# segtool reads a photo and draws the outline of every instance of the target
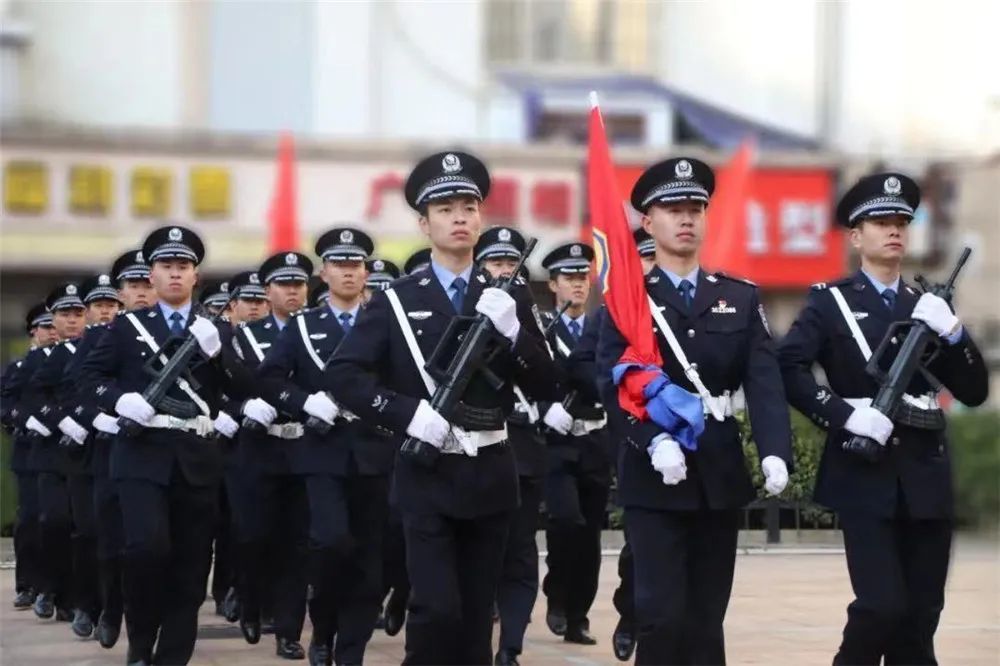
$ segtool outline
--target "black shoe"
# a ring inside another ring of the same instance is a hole
[[[511,650],[506,649],[499,650],[494,659],[494,666],[519,666],[518,655]]]
[[[636,644],[634,633],[630,625],[620,619],[613,633],[613,650],[615,655],[618,660],[625,662],[630,660],[635,650]]]
[[[567,628],[563,638],[564,638],[564,642],[582,645],[597,645],[597,640],[590,634],[589,630],[583,627],[575,627],[573,628]]]
[[[276,655],[281,658],[291,660],[301,660],[305,658],[305,651],[299,642],[282,638],[277,638],[276,651]]]
[[[256,644],[260,641],[261,633],[261,626],[260,621],[249,618],[245,618],[241,617],[239,621],[240,629],[247,643],[252,645]]]
[[[71,622],[74,618],[74,612],[69,609],[61,608],[57,606],[55,615],[56,621],[63,622]]]
[[[241,610],[239,600],[235,588],[230,588],[223,602],[223,617],[230,623],[236,623],[239,619]]]
[[[121,625],[121,618],[120,615],[117,622],[110,618],[103,611],[99,617],[96,631],[96,635],[100,645],[106,649],[110,649],[114,647],[120,635]]]
[[[22,590],[16,594],[13,604],[15,610],[26,610],[32,607],[36,597],[35,593],[31,590]]]
[[[42,593],[37,596],[34,602],[33,607],[34,612],[39,619],[47,619],[52,618],[55,611],[54,604],[54,600],[51,594]]]
[[[386,605],[384,621],[385,625],[385,633],[389,636],[394,636],[398,634],[403,627],[405,620],[407,599],[402,597],[394,592],[390,597]]]
[[[546,623],[551,632],[558,636],[565,636],[567,629],[567,621],[565,616],[561,611],[549,608],[546,615]]]
[[[310,666],[331,666],[333,662],[332,650],[330,646],[324,643],[310,642],[308,653],[309,662]]]
[[[77,637],[89,639],[93,635],[94,629],[94,624],[90,615],[85,611],[77,608],[74,612],[71,627],[73,632]]]

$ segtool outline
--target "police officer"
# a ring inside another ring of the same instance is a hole
[[[629,439],[619,450],[618,490],[634,560],[635,610],[639,626],[636,659],[638,664],[725,663],[723,622],[733,580],[739,509],[756,496],[743,456],[739,428],[732,414],[731,395],[743,386],[768,492],[776,495],[786,486],[791,458],[791,432],[780,374],[755,285],[719,273],[711,274],[699,268],[698,253],[704,237],[706,207],[714,187],[714,175],[707,165],[690,157],[663,161],[647,169],[632,189],[632,205],[643,214],[642,224],[655,240],[657,266],[645,278],[656,339],[663,359],[662,373],[686,393],[669,392],[656,398],[685,413],[684,427],[668,432],[654,420],[625,419],[612,378],[627,343],[610,315],[603,322],[597,356],[598,375],[605,401]],[[698,435],[698,411],[704,411],[704,430]]]
[[[529,400],[521,387],[514,386],[515,406],[507,420],[509,441],[513,449],[517,468],[520,503],[512,519],[504,556],[502,572],[496,595],[500,624],[499,645],[493,663],[504,666],[517,664],[523,648],[523,638],[537,597],[538,585],[538,553],[536,539],[545,467],[545,443],[538,426],[540,420],[538,404]],[[482,234],[475,248],[475,262],[494,278],[511,276],[523,254],[526,243],[524,237],[516,230],[506,227],[493,227]]]
[[[223,347],[217,326],[194,311],[192,297],[204,251],[202,240],[191,230],[177,225],[155,229],[143,243],[142,252],[151,265],[150,278],[158,298],[158,304],[117,317],[82,364],[81,373],[84,390],[92,390],[101,408],[139,425],[136,435],[123,428],[113,443],[110,464],[111,477],[117,482],[124,527],[124,591],[129,641],[127,662],[139,664],[160,663],[187,664],[196,640],[198,610],[205,597],[219,485],[223,474],[220,445],[213,437],[218,407],[224,394],[237,399],[253,382],[230,348]],[[179,339],[198,345],[188,368],[192,379],[181,377],[170,386],[166,400],[152,406],[141,394],[150,381],[143,367],[149,359],[176,354]]]
[[[366,268],[367,274],[365,290],[365,301],[369,300],[373,292],[387,289],[394,279],[399,278],[400,274],[399,268],[391,261],[375,258],[366,261]]]
[[[327,377],[335,398],[362,418],[392,430],[400,440],[408,435],[420,441],[421,453],[437,452],[415,460],[411,450],[396,461],[393,490],[406,534],[407,566],[412,587],[408,612],[405,664],[489,664],[491,659],[492,612],[508,528],[518,500],[516,465],[506,430],[506,419],[514,405],[513,382],[549,400],[554,399],[553,366],[533,315],[530,294],[518,278],[510,293],[491,287],[489,274],[474,267],[473,250],[481,231],[480,205],[490,189],[487,168],[474,156],[456,151],[429,156],[415,167],[405,185],[406,200],[419,214],[419,226],[432,245],[430,266],[395,282],[389,290],[376,293],[330,364]],[[474,375],[456,412],[445,417],[430,405],[436,382],[423,369],[425,360],[436,348],[455,314],[487,317],[500,337],[491,368],[501,387]]]
[[[549,289],[554,293],[557,311],[569,305],[550,328],[549,341],[563,374],[564,404],[557,403],[547,408],[544,419],[548,427],[548,467],[546,477],[546,503],[549,519],[546,533],[548,571],[542,586],[548,599],[547,625],[567,642],[587,645],[597,644],[590,632],[587,615],[596,595],[601,559],[600,535],[603,527],[611,477],[611,441],[606,427],[607,419],[599,398],[592,370],[583,374],[582,381],[575,381],[570,354],[581,338],[588,323],[585,309],[590,290],[589,274],[595,251],[584,243],[570,243],[555,248],[543,259],[542,266],[549,271]]]
[[[21,424],[16,423],[16,409],[23,383],[25,359],[14,360],[5,370],[0,387],[0,405],[3,427],[13,438],[13,450],[11,458],[11,469],[17,480],[17,515],[13,534],[15,555],[15,590],[14,609],[27,610],[34,603],[39,587],[37,569],[41,555],[39,541],[39,511],[37,473],[28,470],[27,459],[31,444]],[[52,323],[52,316],[43,303],[38,303],[29,309],[25,321],[25,328],[30,340],[29,354],[37,349],[48,349],[59,340]],[[36,357],[43,358],[46,352],[40,351]]]
[[[252,322],[266,317],[269,311],[269,305],[264,288],[260,282],[260,278],[256,271],[243,271],[233,276],[228,282],[231,307],[228,317],[233,326],[246,322]]]
[[[218,316],[226,314],[223,311],[230,302],[229,285],[228,281],[219,281],[213,280],[205,283],[202,287],[199,297],[199,301],[209,316]]]
[[[388,504],[388,478],[393,452],[389,439],[332,401],[326,392],[325,366],[336,348],[350,338],[360,315],[366,279],[365,261],[375,248],[370,236],[355,228],[339,226],[321,235],[314,249],[323,262],[321,275],[329,287],[330,303],[297,315],[278,337],[258,371],[264,399],[294,421],[306,424],[304,435],[290,444],[293,473],[304,476],[309,510],[309,580],[313,589],[308,609],[314,632],[308,651],[310,664],[361,664],[377,618],[381,593],[382,537]]]
[[[256,397],[242,404],[243,427],[239,435],[239,466],[247,485],[244,528],[240,538],[240,569],[241,628],[248,641],[255,644],[260,638],[262,609],[268,604],[273,612],[277,656],[288,659],[304,659],[305,653],[300,643],[306,605],[306,543],[309,517],[304,478],[293,465],[291,442],[300,440],[303,434],[302,423],[278,412],[273,405],[262,398]],[[270,314],[253,322],[243,322],[236,330],[234,338],[237,353],[252,370],[258,369],[293,316],[304,308],[308,281],[313,269],[312,261],[305,255],[294,252],[282,252],[269,257],[257,271],[270,307]]]
[[[860,255],[860,271],[841,280],[813,286],[804,308],[780,346],[779,356],[790,403],[828,433],[817,477],[815,500],[838,512],[843,532],[848,569],[855,599],[851,601],[836,664],[898,664],[936,664],[933,639],[943,605],[953,526],[953,495],[950,458],[943,415],[936,401],[937,389],[918,373],[907,388],[907,396],[891,419],[870,405],[879,385],[864,369],[868,359],[894,321],[911,319],[925,322],[941,339],[941,352],[928,368],[959,401],[972,407],[984,403],[988,393],[987,371],[979,351],[946,300],[920,291],[903,280],[900,269],[908,244],[908,226],[920,201],[920,190],[914,181],[901,173],[882,173],[864,177],[843,195],[836,209],[837,221],[849,229],[850,242]],[[870,462],[841,447],[852,434],[874,439],[885,448],[879,462]],[[811,371],[816,363],[825,371],[828,385],[819,384]],[[898,342],[893,337],[888,357],[894,357]]]
[[[404,264],[404,274],[409,275],[429,267],[431,262],[431,248],[423,248],[414,252],[409,256]]]

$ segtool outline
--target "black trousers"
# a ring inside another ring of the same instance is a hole
[[[239,595],[244,617],[259,618],[265,607],[273,615],[276,637],[300,641],[305,616],[307,579],[306,564],[306,547],[309,517],[304,477],[289,475],[263,475],[255,478],[248,488],[245,530],[237,550],[241,553],[238,569],[240,573]]]
[[[106,476],[96,475],[94,479],[94,493],[93,498],[96,521],[97,555],[99,572],[100,598],[103,612],[107,620],[115,625],[120,624],[123,611],[122,584],[122,566],[121,559],[124,543],[121,508],[119,502],[117,484]]]
[[[243,558],[238,555],[239,544],[245,543],[246,521],[251,490],[249,482],[238,468],[229,468],[225,470],[223,483],[219,490],[217,520],[213,537],[213,566],[210,592],[214,600],[219,601],[223,600],[232,586],[238,588],[242,576],[240,569]]]
[[[335,663],[362,663],[366,646],[372,635],[382,600],[382,542],[388,511],[388,479],[383,476],[354,476],[312,475],[305,478],[309,509],[309,572],[312,594],[309,604],[309,613],[314,629],[313,640],[320,643],[333,644]]]
[[[506,512],[469,519],[457,519],[435,513],[411,513],[403,507],[403,524],[407,547],[407,566],[412,587],[406,632],[404,665],[492,664],[492,609],[501,573],[507,535],[513,514]]]
[[[160,664],[188,664],[196,641],[198,611],[204,599],[211,558],[211,543],[216,522],[218,485],[191,486],[176,468],[170,484],[163,486],[144,480],[125,479],[118,482],[125,538],[124,565],[124,593],[129,644],[129,662],[142,659]]]
[[[879,664],[884,655],[884,664],[936,664],[933,639],[944,603],[944,591],[950,555],[953,524],[946,520],[914,520],[903,509],[895,519],[844,513],[840,514],[851,584],[856,598],[848,607],[848,617],[839,651],[833,660],[835,664],[856,665]]]
[[[628,532],[624,529],[625,542],[619,555],[618,564],[619,585],[613,594],[613,604],[619,615],[623,625],[635,632],[635,610],[634,605],[635,581],[633,557],[631,545],[628,539]]]
[[[626,527],[632,547],[635,579],[635,611],[638,624],[637,664],[725,664],[723,623],[732,587],[738,526],[738,512],[734,510],[715,511],[707,510],[685,512],[626,507],[624,512]]]
[[[72,608],[72,520],[68,485],[66,476],[51,472],[40,472],[38,476],[39,518],[39,527],[41,556],[39,560],[39,575],[40,587],[39,591],[54,595],[56,605],[67,610]]]
[[[385,529],[383,545],[383,597],[391,591],[393,595],[404,600],[408,599],[410,591],[410,583],[406,567],[406,548],[401,516],[398,508],[390,505],[388,517]]]
[[[562,516],[551,514],[546,533],[547,554],[546,561],[548,571],[543,582],[543,589],[551,609],[564,611],[569,628],[588,627],[588,614],[597,592],[601,557],[600,536],[603,528],[609,489],[606,481],[586,475],[571,476],[566,472],[550,471],[546,496],[550,498],[553,485],[552,474],[562,474],[572,479],[569,489],[583,523],[569,520]],[[558,493],[565,498],[566,491]]]
[[[39,517],[40,513],[38,479],[36,473],[18,471],[16,475],[17,483],[17,513],[13,534],[16,563],[15,570],[15,583],[17,592],[40,589],[39,572],[39,564],[41,556]]]
[[[519,487],[521,504],[513,514],[503,560],[501,577],[496,597],[500,618],[499,649],[511,651],[519,655],[523,648],[523,639],[537,596],[539,584],[539,568],[536,535],[539,524],[539,510],[542,493],[542,479],[530,477],[519,477]]]
[[[99,582],[99,570],[97,560],[97,528],[94,498],[94,477],[89,474],[75,474],[67,477],[73,527],[71,534],[72,552],[72,594],[74,607],[86,611],[95,621],[101,608]]]

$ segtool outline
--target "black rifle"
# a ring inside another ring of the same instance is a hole
[[[479,374],[497,391],[506,384],[489,369],[488,363],[505,339],[496,330],[489,318],[478,312],[473,316],[457,316],[453,318],[424,368],[439,382],[429,405],[446,419],[453,415],[473,377]],[[433,466],[442,453],[433,445],[413,437],[407,437],[401,448],[401,456],[427,467]],[[523,266],[535,247],[537,239],[530,239],[517,265],[509,276],[500,276],[491,281],[490,286],[509,293]],[[449,343],[457,339],[461,340],[458,348],[452,354]],[[451,356],[446,365],[441,362],[446,354]]]
[[[872,402],[873,407],[892,420],[901,406],[904,393],[917,372],[924,374],[933,386],[940,386],[940,382],[929,373],[925,366],[936,356],[941,344],[940,337],[925,322],[917,320],[893,322],[866,366],[866,372],[882,384]],[[859,435],[853,435],[841,445],[844,450],[858,455],[871,462],[878,462],[885,453],[885,446],[871,438]],[[971,253],[971,248],[965,247],[947,281],[941,284],[931,285],[920,276],[916,278],[924,292],[928,292],[940,297],[950,303],[956,280]],[[894,339],[898,340],[905,333],[898,353],[887,372],[881,370],[880,361],[887,352]],[[925,357],[929,349],[930,355]]]

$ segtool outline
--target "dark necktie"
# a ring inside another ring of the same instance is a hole
[[[453,281],[450,288],[453,292],[450,299],[456,312],[459,313],[462,311],[467,283],[462,277],[456,277]]]
[[[341,313],[338,317],[345,334],[351,330],[352,326],[351,319],[352,321],[352,315],[347,312]]]
[[[568,328],[574,340],[578,341],[581,335],[581,328],[579,323],[575,320],[571,320],[568,325]]]
[[[886,289],[882,292],[881,296],[886,305],[891,312],[894,308],[894,306],[897,294],[894,289]]]
[[[693,300],[693,293],[694,285],[689,281],[685,279],[678,284],[677,288],[687,308],[690,308]]]
[[[183,315],[178,312],[173,312],[169,318],[171,322],[170,327],[171,334],[176,335],[181,335],[184,330]]]

